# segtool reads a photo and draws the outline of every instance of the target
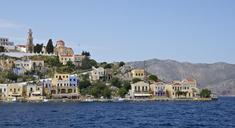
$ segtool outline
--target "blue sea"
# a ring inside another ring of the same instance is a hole
[[[199,127],[208,128],[235,128],[235,97],[222,97],[217,101],[202,102],[184,101],[150,102],[135,102],[103,103],[93,102],[95,103],[0,103],[0,128],[88,128],[92,127],[99,128],[166,128],[201,128]]]

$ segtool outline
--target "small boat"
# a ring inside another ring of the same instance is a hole
[[[12,100],[10,101],[14,102],[18,101],[17,100],[16,96],[15,98],[14,96]]]
[[[43,99],[42,103],[43,102],[48,102],[50,100],[46,99]]]

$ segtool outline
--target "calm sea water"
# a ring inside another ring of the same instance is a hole
[[[218,101],[202,102],[150,102],[128,103],[0,103],[0,128],[19,128],[23,127],[30,128],[83,128],[95,127],[100,128],[150,128],[155,127],[166,128],[170,127],[181,128],[196,128],[200,127],[207,128],[235,128],[235,98],[224,97],[219,99]]]

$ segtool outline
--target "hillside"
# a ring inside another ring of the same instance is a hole
[[[179,80],[186,78],[193,78],[197,80],[199,88],[203,88],[206,87],[211,89],[215,92],[220,95],[235,95],[235,65],[233,64],[222,63],[206,64],[196,64],[183,62],[179,62],[172,60],[165,60],[151,59],[153,60],[140,61],[132,62],[128,62],[126,66],[130,66],[136,68],[145,68],[147,72],[149,72],[156,75],[161,79],[166,81]]]

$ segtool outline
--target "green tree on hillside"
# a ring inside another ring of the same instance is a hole
[[[82,55],[89,57],[91,56],[89,52],[85,51],[82,51]]]
[[[37,53],[41,53],[42,52],[43,44],[36,44],[34,47],[34,52]]]
[[[122,60],[119,64],[119,67],[121,67],[125,65],[125,64]]]
[[[122,82],[119,78],[115,77],[114,76],[111,80],[111,85],[116,87],[119,88],[122,86]]]
[[[90,59],[87,57],[86,57],[82,60],[81,69],[85,70],[90,69],[92,68],[92,64],[90,63]]]
[[[46,47],[46,51],[49,55],[50,54],[54,53],[54,48],[53,44],[52,39],[49,39]]]
[[[200,93],[200,97],[205,98],[210,98],[211,96],[211,90],[207,89],[202,89]]]
[[[157,82],[158,81],[158,77],[155,75],[151,75],[147,78],[151,81],[153,81]]]
[[[134,83],[138,83],[136,82],[142,81],[140,78],[133,78],[132,81]]]

